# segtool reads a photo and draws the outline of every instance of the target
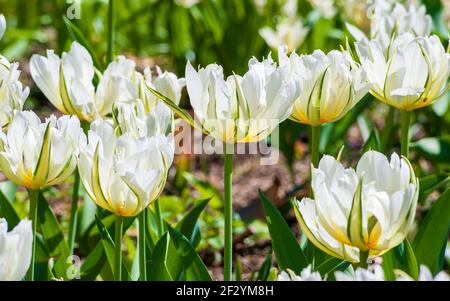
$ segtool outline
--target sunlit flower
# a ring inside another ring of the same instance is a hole
[[[278,125],[290,115],[295,99],[299,96],[301,82],[297,75],[290,72],[289,66],[278,66],[270,57],[260,62],[253,57],[249,62],[249,71],[242,76],[232,75],[225,80],[222,67],[213,63],[196,71],[189,62],[186,67],[186,82],[188,94],[197,119],[205,132],[215,138],[228,143],[251,142],[257,142],[267,137]]]
[[[300,275],[296,275],[292,270],[282,271],[278,276],[278,281],[322,281],[322,278],[319,272],[313,272],[312,269],[311,265],[308,266],[301,271]]]
[[[375,40],[371,40],[367,46],[364,42],[356,44],[361,63],[366,70],[373,84],[371,92],[378,100],[402,110],[410,111],[430,105],[448,90],[447,82],[450,72],[450,55],[445,50],[437,36],[423,37],[415,37],[411,34],[405,33],[396,37],[389,46],[389,52],[384,54],[382,45]]]
[[[440,272],[434,276],[433,275],[427,266],[421,264],[420,269],[418,281],[450,281],[450,275],[443,271]],[[404,272],[399,270],[394,270],[397,275],[396,281],[414,281],[414,279]]]
[[[334,274],[337,281],[384,281],[384,273],[383,269],[381,265],[376,264],[370,266],[366,269],[358,267],[354,273],[350,274],[346,272],[338,271]]]
[[[313,54],[299,56],[293,53],[289,59],[281,52],[280,59],[281,63],[288,66],[302,78],[303,86],[299,97],[296,101],[291,117],[292,120],[314,126],[339,120],[367,93],[370,87],[368,77],[364,69],[355,63],[347,52],[342,52],[334,50],[325,55],[321,50],[316,50]]]
[[[276,49],[283,45],[287,45],[289,53],[300,47],[309,32],[308,28],[304,26],[303,21],[299,18],[293,18],[295,19],[288,18],[277,24],[275,30],[269,27],[264,27],[259,30],[259,34],[262,36],[265,41],[271,48]]]
[[[88,143],[80,147],[80,155],[78,167],[82,182],[88,194],[99,206],[120,216],[136,216],[152,202],[156,200],[163,189],[166,181],[168,169],[172,163],[174,153],[173,138],[158,134],[152,137],[146,136],[139,138],[127,133],[117,137],[112,125],[105,121],[100,119],[93,122],[88,133]]]
[[[17,110],[22,110],[25,101],[29,94],[29,87],[24,88],[22,84],[19,80],[20,72],[18,69],[18,63],[10,63],[4,56],[0,56],[0,121],[2,130],[6,130],[12,120],[14,111]]]
[[[20,281],[26,274],[31,262],[33,234],[32,233],[32,226],[31,221],[23,220],[8,233],[8,225],[6,220],[0,217],[0,281]]]
[[[3,14],[0,14],[0,39],[2,38],[6,30],[6,20]]]
[[[335,6],[334,0],[308,0],[314,9],[315,9],[326,18],[329,19],[333,18],[336,14],[337,10]]]
[[[79,144],[85,140],[79,121],[75,116],[63,116],[58,119],[53,115],[42,123],[37,115],[30,111],[16,111],[14,118],[7,132],[8,133],[0,133],[0,166],[2,171],[8,179],[17,184],[32,189],[36,189],[54,185],[63,181],[72,174],[77,164],[78,148]]]
[[[303,232],[314,245],[328,254],[352,262],[360,262],[360,252],[367,252],[370,259],[381,255],[401,243],[405,238],[414,220],[417,203],[419,183],[409,162],[406,158],[400,159],[396,154],[392,154],[390,163],[383,154],[373,151],[368,151],[362,156],[355,170],[351,168],[345,169],[341,163],[330,156],[324,156],[320,161],[318,168],[312,167],[312,186],[315,199],[305,198],[296,204],[296,214]]]
[[[396,1],[382,0],[376,0],[368,7],[368,14],[370,21],[370,36],[368,37],[361,31],[357,28],[347,23],[347,27],[354,38],[359,42],[363,44],[368,44],[370,40],[376,40],[379,44],[384,53],[388,50],[393,36],[397,34],[408,33],[418,36],[428,36],[431,32],[432,21],[431,16],[427,15],[425,6],[418,6],[414,3],[410,2],[406,4],[402,4]]]
[[[94,77],[94,67],[92,59],[88,51],[79,43],[73,42],[69,52],[64,52],[61,58],[55,54],[53,50],[47,50],[47,57],[39,55],[32,55],[30,62],[30,72],[33,79],[36,84],[51,103],[61,112],[68,115],[75,115],[81,120],[91,121],[96,117],[99,109],[103,106],[95,100],[95,89],[92,82]]]

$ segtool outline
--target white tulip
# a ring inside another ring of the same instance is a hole
[[[14,118],[6,134],[0,132],[0,168],[7,178],[18,185],[24,186],[31,189],[36,189],[54,185],[63,181],[72,174],[77,164],[78,148],[79,144],[86,140],[81,128],[79,120],[74,116],[64,116],[58,119],[53,115],[42,123],[37,115],[30,111],[16,111]]]
[[[384,276],[384,272],[382,266],[377,264],[370,266],[366,269],[358,267],[354,272],[353,274],[349,274],[345,272],[339,271],[335,272],[334,274],[337,281],[383,281],[385,280]]]
[[[295,104],[291,117],[294,121],[307,124],[313,126],[318,126],[325,123],[337,121],[341,118],[360,101],[365,94],[369,91],[370,85],[367,74],[364,69],[355,63],[347,52],[342,52],[334,50],[325,55],[321,50],[316,50],[313,54],[299,56],[294,52],[289,59],[282,52],[280,56],[281,64],[289,66],[295,72],[301,76],[302,83],[303,88]]]
[[[419,185],[409,161],[405,158],[400,159],[396,154],[392,154],[390,163],[382,153],[370,151],[364,154],[357,165],[356,172],[353,168],[345,169],[342,164],[330,156],[324,156],[320,161],[318,168],[312,167],[312,188],[316,199],[305,198],[295,206],[296,214],[303,232],[313,244],[323,251],[328,254],[354,263],[360,261],[360,252],[369,252],[369,258],[373,258],[381,255],[401,243],[405,238],[414,220],[418,197]]]
[[[426,9],[424,5],[418,6],[414,3],[410,2],[406,4],[401,4],[396,1],[382,0],[376,0],[369,6],[368,11],[370,22],[370,37],[366,37],[364,33],[354,26],[347,24],[347,27],[354,38],[359,42],[368,45],[369,39],[376,40],[381,46],[383,53],[387,51],[393,36],[404,33],[409,33],[418,36],[427,36],[431,34],[432,17],[426,14]]]
[[[173,139],[160,134],[150,137],[146,136],[137,139],[128,133],[117,138],[113,126],[104,120],[96,120],[91,124],[91,129],[88,133],[88,144],[81,146],[78,168],[82,182],[89,196],[101,207],[121,216],[136,216],[152,202],[155,201],[164,188],[168,170],[172,163],[174,152]]]
[[[445,94],[448,89],[447,81],[450,73],[450,54],[446,52],[437,36],[423,37],[415,37],[411,34],[405,33],[396,37],[389,46],[389,52],[384,54],[382,45],[375,40],[371,40],[368,45],[364,43],[357,43],[357,50],[361,63],[366,69],[373,84],[371,92],[378,100],[402,110],[410,111],[430,105],[441,96]]]
[[[31,221],[23,220],[17,225],[16,225],[12,231],[8,232],[8,225],[6,220],[0,217],[0,281],[20,281],[26,274],[31,262],[33,234],[32,233],[32,226]]]
[[[443,271],[440,272],[434,276],[428,268],[428,267],[424,265],[420,265],[420,269],[418,281],[450,281],[450,275]],[[414,281],[414,279],[404,272],[402,271],[396,270],[397,277],[396,280],[399,281]]]
[[[184,86],[184,79],[178,79],[176,75],[167,71],[163,72],[157,67],[157,76],[153,78],[150,69],[146,68],[143,75],[135,70],[136,66],[135,62],[120,55],[114,62],[110,63],[100,80],[96,95],[98,102],[102,104],[99,113],[103,116],[111,112],[113,104],[120,102],[125,103],[132,103],[138,100],[142,101],[147,114],[151,111],[160,103],[156,96],[151,93],[146,87],[149,86],[157,90],[164,95],[179,103],[181,96],[181,92]]]
[[[299,48],[305,39],[309,31],[308,27],[305,27],[302,20],[298,18],[293,19],[289,18],[277,24],[275,30],[267,26],[260,29],[259,33],[268,45],[270,47],[274,49],[278,49],[281,45],[287,45],[289,53]]]
[[[24,88],[22,84],[19,80],[20,72],[18,69],[18,63],[11,63],[4,57],[0,55],[0,108],[1,106],[0,115],[0,121],[2,130],[6,130],[11,122],[15,110],[22,110],[25,101],[29,94],[29,87]]]
[[[33,79],[36,84],[50,102],[61,112],[68,115],[75,115],[81,120],[92,121],[97,115],[98,105],[95,100],[95,90],[92,82],[94,75],[94,68],[93,61],[88,51],[81,45],[77,42],[73,42],[69,52],[64,52],[61,58],[55,54],[53,50],[47,50],[47,57],[39,55],[32,55],[30,62],[30,72]]]
[[[319,272],[313,272],[312,269],[311,265],[308,266],[301,271],[300,275],[296,275],[292,270],[282,271],[278,276],[277,282],[278,281],[322,281],[322,278]]]
[[[266,138],[278,125],[290,115],[295,99],[299,96],[301,83],[298,75],[291,73],[288,66],[278,66],[270,57],[260,62],[254,58],[249,61],[249,71],[242,76],[236,75],[229,76],[225,81],[222,67],[213,63],[196,71],[188,61],[186,68],[186,86],[195,115],[203,131],[215,138],[227,143],[256,142]]]
[[[0,39],[2,38],[6,30],[6,20],[3,14],[0,14]]]

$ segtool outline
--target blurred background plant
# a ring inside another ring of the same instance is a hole
[[[159,66],[183,77],[187,59],[194,65],[205,65],[215,62],[223,66],[225,74],[245,72],[250,57],[262,58],[283,43],[287,44],[290,52],[309,53],[318,48],[326,52],[346,45],[346,38],[353,42],[344,25],[349,22],[367,33],[371,23],[367,17],[367,2],[361,0],[135,0],[131,1],[116,1],[116,52],[136,60],[139,68]],[[307,140],[307,127],[296,124],[288,120],[280,126],[280,149],[283,156],[277,166],[259,166],[253,156],[237,156],[235,160],[234,194],[235,218],[235,249],[237,264],[237,278],[267,279],[272,262],[272,245],[257,192],[260,188],[278,208],[298,236],[299,232],[288,199],[294,195],[301,197],[308,193],[309,154]],[[0,45],[0,52],[10,60],[20,62],[22,81],[32,89],[24,108],[37,109],[44,117],[56,111],[32,82],[28,66],[30,56],[34,53],[44,54],[45,49],[53,49],[59,54],[68,49],[73,40],[77,40],[89,49],[98,69],[103,70],[106,64],[108,0],[0,0],[0,13],[5,15],[8,26]],[[201,199],[211,198],[197,225],[201,238],[194,245],[215,278],[221,278],[222,226],[222,163],[218,156],[194,155],[178,155],[169,177],[165,195],[160,198],[165,220],[173,222],[178,220]],[[418,222],[425,216],[430,206],[450,184],[450,93],[444,97],[433,105],[415,113],[412,131],[412,153],[410,157],[422,185]],[[353,164],[366,149],[380,149],[388,153],[399,148],[398,134],[395,130],[380,141],[388,108],[368,95],[339,122],[328,124],[323,127],[320,145],[320,152],[336,155],[343,144],[346,149],[344,160]],[[96,245],[99,235],[94,218],[95,210],[92,202],[82,192],[82,204],[76,251],[83,259]],[[422,2],[433,19],[433,31],[446,43],[450,22],[450,0],[431,0]],[[50,204],[66,231],[72,186],[65,184],[45,191]],[[2,190],[21,217],[26,215],[26,192],[16,190],[9,182],[2,182]],[[180,105],[189,109],[185,94]],[[132,230],[127,234],[134,239]],[[394,116],[397,124],[400,116]]]

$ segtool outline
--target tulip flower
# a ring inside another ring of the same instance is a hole
[[[427,266],[423,265],[420,265],[420,269],[419,274],[418,281],[450,281],[450,275],[444,271],[442,271],[437,274],[433,276],[433,275]],[[396,270],[395,272],[397,276],[396,281],[414,281],[416,280],[404,272],[399,270]]]
[[[76,117],[64,116],[58,119],[53,115],[42,124],[37,115],[30,111],[16,111],[12,122],[7,133],[0,133],[0,168],[7,178],[18,185],[24,186],[29,189],[30,201],[30,218],[33,224],[33,239],[36,233],[37,207],[39,189],[60,183],[69,177],[76,167],[78,154],[78,145],[85,140],[79,121]],[[34,276],[34,252],[33,250],[31,270],[31,280]]]
[[[88,143],[81,146],[78,167],[83,185],[89,196],[101,207],[117,215],[116,222],[116,263],[114,272],[116,280],[120,280],[121,253],[120,249],[122,236],[123,221],[122,217],[135,216],[139,214],[148,206],[158,198],[164,187],[169,167],[172,163],[174,153],[173,138],[158,134],[150,137],[143,135],[140,139],[127,132],[117,138],[113,125],[103,120],[94,121],[88,134]]]
[[[278,66],[270,57],[260,62],[254,58],[249,61],[249,71],[242,76],[236,75],[229,76],[225,81],[223,74],[223,70],[221,66],[214,64],[209,65],[196,71],[188,61],[186,68],[186,84],[192,107],[202,129],[209,135],[226,143],[256,142],[265,138],[283,121],[290,115],[295,100],[300,92],[300,84],[299,76],[291,73],[288,66]]]
[[[73,42],[69,52],[64,52],[61,58],[55,54],[53,50],[47,50],[47,57],[39,55],[32,55],[30,62],[30,72],[33,79],[36,84],[51,103],[60,111],[65,114],[71,115],[75,115],[81,120],[92,121],[97,115],[98,110],[102,107],[102,104],[96,102],[95,93],[95,89],[92,81],[94,77],[94,67],[92,58],[86,49],[77,42]]]
[[[6,220],[0,217],[0,281],[19,281],[23,279],[31,263],[33,235],[32,234],[32,226],[31,222],[27,220],[23,220],[18,224],[8,233],[8,224]]]
[[[305,198],[296,203],[295,209],[302,231],[313,244],[325,253],[350,262],[365,265],[368,257],[373,258],[381,255],[398,245],[404,240],[414,220],[417,203],[419,187],[418,181],[408,160],[404,157],[400,159],[396,154],[392,154],[390,162],[383,154],[373,151],[368,151],[362,156],[355,170],[351,168],[345,169],[342,164],[330,156],[324,156],[320,161],[318,168],[312,168],[312,185],[315,199]]]
[[[278,276],[277,282],[278,281],[322,281],[322,278],[319,272],[313,272],[312,269],[311,265],[308,266],[301,271],[300,275],[296,275],[292,270],[282,271]]]
[[[385,281],[384,272],[382,266],[378,264],[375,264],[368,267],[367,269],[359,267],[354,272],[354,274],[350,274],[345,272],[339,271],[334,273],[336,281]]]
[[[369,40],[376,40],[381,46],[384,52],[388,50],[393,36],[404,33],[409,33],[418,36],[427,36],[431,34],[432,20],[431,16],[426,14],[426,9],[424,5],[418,6],[414,3],[403,4],[395,1],[377,0],[370,4],[367,10],[370,21],[370,33],[369,37],[356,27],[350,24],[346,24],[351,35],[360,43],[369,44]]]
[[[0,121],[2,130],[6,130],[11,122],[15,110],[22,110],[25,101],[29,94],[29,87],[24,88],[22,84],[19,80],[20,73],[17,63],[11,63],[4,57],[0,55],[0,108],[1,106],[0,115]]]
[[[282,51],[281,58],[283,64],[290,67],[293,72],[300,74],[303,88],[295,103],[293,111],[290,118],[294,121],[310,125],[312,130],[311,140],[311,147],[312,161],[314,166],[318,164],[319,156],[318,147],[321,124],[332,122],[339,120],[351,109],[356,105],[369,90],[370,86],[368,76],[363,68],[353,61],[348,52],[332,51],[325,55],[321,50],[316,50],[313,54],[299,56],[294,53],[288,59]]]
[[[449,87],[447,83],[450,72],[450,54],[446,52],[437,36],[423,37],[415,37],[411,34],[405,33],[394,38],[389,46],[389,52],[384,54],[382,45],[374,39],[369,44],[361,43],[356,44],[358,55],[362,64],[366,69],[373,84],[371,94],[380,101],[401,110],[402,114],[402,154],[408,156],[410,112],[417,109],[430,105],[447,92]]]
[[[289,53],[300,47],[307,35],[309,31],[309,29],[305,27],[301,19],[297,18],[289,18],[277,24],[275,30],[269,27],[264,27],[259,30],[260,35],[271,48],[276,49],[283,45],[287,45]]]
[[[79,143],[84,139],[79,120],[75,117],[64,116],[58,119],[53,115],[42,124],[37,115],[30,111],[16,111],[14,118],[7,133],[0,133],[0,165],[1,169],[7,178],[18,185],[24,186],[30,189],[37,189],[55,185],[63,181],[72,174],[77,164],[78,148]]]
[[[3,14],[0,14],[0,39],[2,38],[6,30],[6,20]]]

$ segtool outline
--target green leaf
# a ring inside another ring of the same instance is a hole
[[[89,254],[86,258],[81,268],[81,280],[87,280],[94,281],[97,276],[100,272],[104,265],[106,261],[106,257],[102,241],[100,241]]]
[[[318,265],[315,269],[318,272],[323,276],[327,275],[328,274],[334,274],[335,271],[342,271],[346,269],[347,269],[350,264],[349,262],[330,256],[326,255],[329,257],[327,259]]]
[[[447,189],[437,200],[433,205],[429,212],[426,215],[420,226],[412,245],[416,257],[419,264],[424,264],[429,267],[432,273],[436,273],[442,269],[443,260],[443,256],[441,253],[442,247],[447,241],[450,225],[450,189]]]
[[[435,137],[430,137],[424,138],[416,142],[411,144],[411,147],[417,150],[430,159],[440,162],[447,163],[448,165],[448,158],[450,158],[450,135],[445,136]]]
[[[149,280],[158,281],[172,281],[173,279],[171,276],[167,267],[167,257],[170,240],[169,234],[166,232],[158,241],[155,247],[150,261],[150,265],[148,277]]]
[[[241,260],[239,256],[238,255],[236,259],[235,270],[235,281],[242,281],[242,265]]]
[[[171,240],[175,246],[178,257],[180,258],[183,265],[183,269],[185,272],[185,279],[189,281],[211,281],[212,279],[206,267],[202,261],[200,257],[195,251],[185,236],[176,230],[169,226],[168,225],[168,230],[170,234]]]
[[[424,203],[427,196],[432,192],[442,187],[448,183],[450,183],[450,176],[442,174],[432,174],[434,175],[430,175],[420,178],[419,181],[419,188],[420,186],[419,195],[419,202]]]
[[[270,271],[272,264],[272,250],[270,250],[270,251],[266,257],[265,261],[263,263],[258,272],[257,280],[262,281],[267,281]]]
[[[20,219],[18,215],[14,209],[12,205],[4,194],[2,190],[0,190],[0,217],[4,218],[7,220],[8,224],[8,231],[12,230],[20,221]]]
[[[290,269],[298,274],[304,268],[308,265],[307,259],[290,228],[283,217],[262,192],[260,192],[259,195],[265,211],[266,219],[272,242],[273,249],[275,254],[276,260],[281,270],[285,270]]]
[[[66,279],[67,263],[66,264],[67,259],[70,254],[69,249],[64,238],[64,235],[58,222],[41,191],[39,192],[38,205],[38,226],[45,242],[46,247],[51,257],[56,257],[54,268],[55,274],[56,277]]]
[[[202,199],[203,198],[208,198],[212,201],[210,201],[210,205],[214,208],[220,208],[223,206],[222,197],[221,193],[214,187],[208,182],[197,179],[196,177],[191,174],[187,172],[186,172],[182,174],[184,175],[183,176],[187,181],[190,185],[192,185],[200,194]]]
[[[403,242],[382,256],[383,260],[382,266],[385,274],[385,279],[390,281],[395,280],[395,275],[394,270],[398,269],[405,272],[413,278],[418,280],[419,270],[418,264],[415,255],[411,246],[406,238]]]
[[[201,214],[211,198],[199,201],[192,210],[190,210],[176,226],[176,229],[180,231],[186,238],[188,238],[194,249],[198,243],[200,239],[200,233],[198,225],[198,219]]]
[[[113,270],[114,264],[115,244],[108,231],[106,227],[103,225],[101,220],[96,216],[96,220],[97,226],[99,229],[103,246],[106,256],[108,262],[112,270]],[[131,280],[131,277],[123,261],[122,263],[122,280]]]
[[[367,140],[365,141],[362,152],[363,153],[370,150],[380,151],[381,147],[381,145],[379,135],[377,129],[374,128],[370,133],[370,134]]]

